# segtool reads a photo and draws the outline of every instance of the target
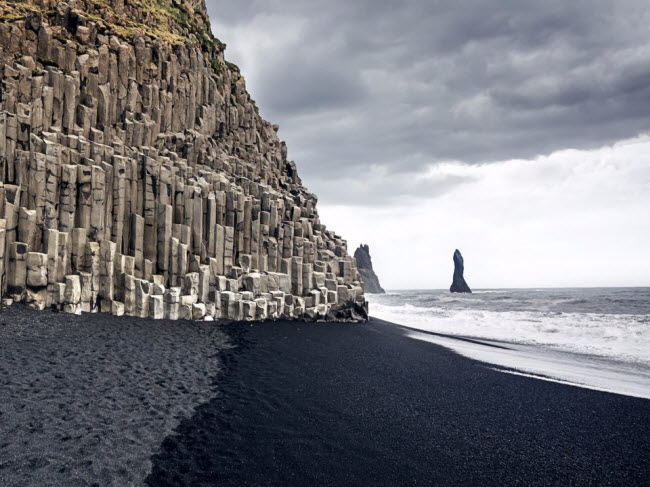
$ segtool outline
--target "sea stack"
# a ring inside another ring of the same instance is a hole
[[[463,276],[464,272],[464,261],[462,255],[458,249],[456,249],[453,256],[454,266],[453,282],[450,288],[450,292],[455,293],[471,293],[471,290],[465,281]]]
[[[354,256],[356,261],[358,270],[362,278],[364,286],[364,290],[366,293],[379,294],[384,294],[385,290],[380,285],[378,278],[373,269],[372,263],[369,251],[369,246],[361,244],[355,251]]]
[[[355,259],[348,254],[347,243],[320,221],[316,206],[317,198],[302,185],[294,162],[288,159],[286,144],[277,137],[278,127],[261,118],[238,67],[224,60],[225,45],[213,36],[204,0],[105,0],[29,0],[3,3],[0,12],[0,290],[4,303],[23,302],[37,309],[51,308],[73,313],[98,312],[153,318],[261,320],[276,318],[339,321],[365,321],[368,312]]]

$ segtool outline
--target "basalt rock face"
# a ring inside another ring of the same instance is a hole
[[[464,272],[464,261],[460,251],[456,249],[453,256],[454,266],[453,282],[450,288],[450,292],[455,293],[471,293],[471,290],[465,281],[463,276]]]
[[[224,61],[224,45],[212,36],[203,0],[71,0],[65,3],[48,0],[0,1],[0,285],[4,302],[22,301],[40,309],[50,307],[74,313],[97,311],[153,318],[233,319],[256,320],[279,317],[318,320],[365,321],[368,310],[354,259],[348,255],[346,242],[320,222],[316,208],[317,197],[303,188],[294,163],[287,159],[287,146],[277,138],[278,127],[263,120],[246,90],[244,80],[237,67]]]
[[[368,245],[361,244],[355,251],[354,256],[357,264],[357,268],[361,276],[364,287],[364,291],[368,293],[379,294],[385,293],[384,289],[380,286],[378,278],[373,269]]]

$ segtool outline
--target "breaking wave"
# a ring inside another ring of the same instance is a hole
[[[644,313],[650,299],[650,289],[629,290],[626,296],[617,298],[613,295],[622,291],[592,290],[528,290],[480,291],[471,295],[454,295],[438,291],[393,293],[369,296],[371,316],[414,328],[445,334],[543,346],[565,351],[649,365],[650,361],[650,313]]]

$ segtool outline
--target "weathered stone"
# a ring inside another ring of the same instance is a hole
[[[192,305],[192,319],[195,320],[202,320],[206,315],[206,308],[205,304],[201,303],[196,303]]]
[[[465,281],[463,276],[464,272],[464,261],[462,256],[458,249],[456,249],[453,256],[454,266],[453,282],[450,288],[450,292],[455,293],[471,293],[471,290]]]
[[[155,282],[151,284],[151,295],[158,295],[162,296],[165,292],[165,286],[161,284]]]
[[[130,238],[131,238],[129,247],[130,255],[134,256],[135,260],[135,272],[138,277],[142,277],[144,269],[144,254],[143,249],[144,227],[144,218],[137,214],[133,214],[131,220],[131,229]]]
[[[364,286],[365,291],[369,293],[377,293],[381,294],[386,293],[379,283],[378,278],[373,269],[372,262],[369,251],[369,246],[361,244],[355,251],[354,256],[356,261],[358,270],[361,276]]]
[[[236,297],[236,293],[229,291],[224,291],[220,293],[222,308],[222,315],[224,318],[235,319],[236,315],[236,308],[237,302]]]
[[[46,306],[47,300],[47,289],[44,287],[40,287],[38,288],[30,288],[26,289],[24,298],[24,302],[30,307],[34,309],[40,310],[44,310]]]
[[[199,290],[199,272],[192,272],[185,275],[184,278],[182,291],[183,295],[188,295],[193,296],[198,298]]]
[[[164,294],[164,301],[167,303],[178,303],[180,302],[181,292],[181,288],[177,287],[174,287],[167,289]]]
[[[341,285],[337,286],[338,304],[343,306],[353,302],[354,298],[351,294],[351,292],[346,285]]]
[[[64,279],[64,277],[70,270],[69,253],[70,255],[69,246],[69,234],[65,232],[58,232],[58,252],[56,260],[57,264],[56,271],[56,281],[61,283]]]
[[[287,160],[287,147],[277,136],[277,128],[259,117],[238,70],[223,64],[223,53],[219,46],[206,50],[189,43],[174,45],[150,33],[159,27],[172,35],[201,39],[209,26],[202,4],[194,2],[191,10],[201,9],[190,25],[168,16],[162,26],[150,27],[161,19],[132,5],[128,9],[130,27],[150,34],[132,39],[104,28],[126,12],[121,2],[112,2],[86,13],[80,5],[59,4],[52,15],[7,16],[0,29],[0,62],[0,294],[5,302],[22,301],[41,310],[44,305],[74,313],[100,311],[138,316],[255,319],[304,316],[306,299],[310,315],[350,318],[365,309],[359,274],[343,240],[320,223],[315,197],[303,187],[293,162]],[[53,7],[41,2],[36,10]]]
[[[19,298],[24,290],[26,284],[27,272],[26,260],[28,251],[28,248],[26,244],[21,242],[12,242],[9,246],[7,273],[7,288],[9,293],[14,296]]]
[[[220,315],[218,314],[218,310],[215,303],[214,302],[210,302],[205,304],[206,310],[204,321],[213,321],[220,318]]]
[[[92,290],[92,274],[85,272],[79,272],[80,285],[81,289],[80,294],[80,307],[81,311],[85,312],[89,312],[93,310],[94,304],[94,298]]]
[[[180,304],[178,308],[178,314],[176,319],[179,319],[188,320],[192,319],[192,305],[190,304]]]
[[[65,301],[65,284],[57,282],[57,283],[48,284],[47,290],[48,294],[46,306],[51,307],[55,309],[60,309],[61,305],[63,305]]]
[[[65,285],[64,302],[68,304],[76,305],[80,303],[82,293],[81,288],[80,275],[69,275],[65,277]]]
[[[4,295],[6,291],[5,259],[6,253],[6,219],[0,219],[0,296]],[[0,193],[0,201],[2,197]]]
[[[164,205],[159,208],[158,229],[158,247],[157,264],[158,268],[161,272],[166,273],[169,271],[170,259],[170,248],[172,233],[172,218],[173,214],[171,205]]]
[[[152,295],[149,299],[149,317],[155,319],[164,319],[164,309],[163,296],[159,295]]]
[[[115,294],[114,289],[115,280],[114,275],[114,264],[116,252],[116,244],[108,240],[102,240],[100,244],[100,275],[99,279],[100,285],[98,294],[100,299],[113,300]]]
[[[248,300],[243,300],[243,316],[240,318],[246,321],[254,321],[256,314],[257,306],[255,302]]]
[[[122,288],[125,314],[129,316],[138,316],[136,313],[136,280],[135,276],[124,273],[121,277],[122,277]]]
[[[59,240],[59,232],[56,230],[48,229],[46,233],[47,270],[48,282],[53,284],[58,281]]]
[[[149,294],[152,284],[144,280],[139,279],[136,280],[135,301],[135,310],[134,315],[145,318],[149,316],[149,304],[150,296]]]
[[[250,273],[243,276],[243,281],[244,289],[253,293],[254,296],[258,296],[260,293],[261,286],[260,288],[261,277],[259,273]]]
[[[70,254],[71,254],[71,266],[73,271],[81,271],[84,267],[84,260],[86,241],[86,228],[74,228],[72,232],[72,242]]]
[[[91,294],[90,305],[91,311],[96,311],[96,307],[98,303],[98,299],[97,299],[100,287],[100,245],[96,242],[87,242],[85,247],[84,264],[84,271],[90,274],[90,290]]]
[[[113,315],[117,316],[121,316],[125,314],[125,306],[123,303],[116,301],[111,301],[111,311]]]
[[[26,282],[27,286],[34,288],[45,287],[48,283],[48,275],[47,254],[32,252],[27,253],[26,261],[27,271]]]
[[[292,270],[291,268],[292,276],[292,293],[297,296],[301,296],[303,293],[303,283],[302,260],[300,257],[293,257],[292,262]]]
[[[207,265],[200,265],[198,275],[199,273],[198,301],[205,303],[209,303],[210,279],[210,267]]]
[[[26,243],[29,249],[35,249],[36,221],[36,210],[29,210],[21,206],[19,214],[18,235],[18,241]]]

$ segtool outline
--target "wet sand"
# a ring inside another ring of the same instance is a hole
[[[0,485],[98,485],[201,486],[240,485],[650,485],[650,401],[502,373],[439,346],[408,337],[404,329],[375,319],[366,325],[293,323],[227,324],[157,321],[101,315],[71,316],[14,306],[0,311],[0,437]]]

